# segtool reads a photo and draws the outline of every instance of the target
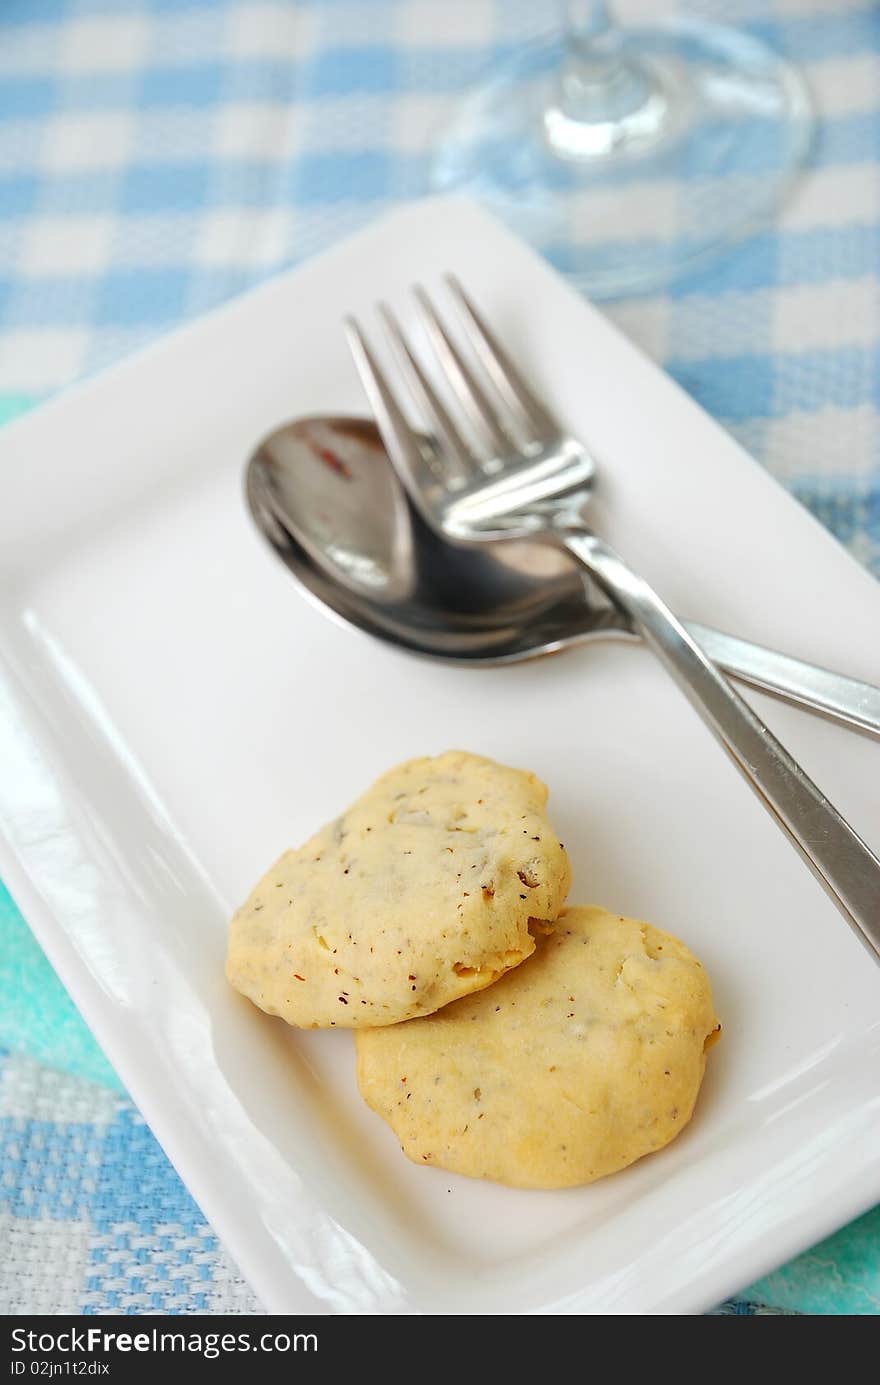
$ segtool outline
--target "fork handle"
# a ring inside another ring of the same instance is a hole
[[[714,664],[736,680],[805,710],[820,714],[848,728],[880,740],[880,689],[872,685],[780,652],[688,620],[685,625],[688,632]]]
[[[760,799],[790,838],[861,940],[880,962],[880,861],[726,679],[652,588],[629,568],[614,550],[588,530],[558,533],[566,548],[628,613],[640,633],[727,751]]]

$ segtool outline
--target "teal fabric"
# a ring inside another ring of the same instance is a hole
[[[4,885],[0,881],[0,995],[4,999],[0,1011],[0,1049],[26,1053],[49,1065],[121,1090],[122,1085],[38,944]]]
[[[39,401],[31,396],[15,394],[16,395],[0,395],[0,425],[9,421],[28,410]]]
[[[880,1208],[879,1206],[785,1266],[760,1280],[741,1296],[749,1300],[812,1315],[880,1315]]]

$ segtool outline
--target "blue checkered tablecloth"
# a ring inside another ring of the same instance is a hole
[[[5,0],[0,9],[0,422],[294,261],[301,260],[397,203],[423,192],[433,134],[466,88],[495,62],[554,25],[555,0]],[[880,10],[866,0],[719,0],[689,6],[758,32],[802,66],[821,117],[812,163],[778,222],[670,292],[614,305],[610,314],[876,573],[880,567]],[[9,898],[0,890],[0,1312],[259,1312],[259,1307],[100,1054]],[[874,1314],[880,1309],[880,1208],[718,1311]],[[661,0],[619,0],[624,20],[670,8]]]

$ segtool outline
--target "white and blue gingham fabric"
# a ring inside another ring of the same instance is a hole
[[[0,8],[0,419],[48,396],[277,270],[322,248],[425,186],[433,134],[469,85],[492,64],[553,27],[555,0],[5,0]],[[613,306],[610,314],[875,571],[880,573],[880,10],[867,0],[725,0],[691,6],[766,37],[801,66],[813,90],[821,122],[811,165],[778,221],[670,292]],[[25,926],[10,907],[0,913],[0,1312],[255,1312],[259,1308],[126,1096],[35,1059],[53,1054],[37,1004],[19,1005],[38,972],[28,959]],[[874,1213],[723,1311],[877,1312],[880,1307],[880,1214]],[[620,0],[624,19],[669,8],[662,0]]]

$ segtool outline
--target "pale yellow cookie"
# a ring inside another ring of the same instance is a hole
[[[461,751],[410,761],[385,774],[350,810],[299,849],[286,852],[259,883],[231,923],[226,974],[233,985],[262,1009],[300,1027],[354,1027],[387,1025],[430,1013],[460,997],[482,989],[534,951],[530,920],[555,920],[571,883],[568,858],[545,817],[547,789],[536,776]]]
[[[706,1050],[719,1033],[708,976],[682,942],[650,926],[591,906],[566,909],[551,935],[539,939],[534,956],[485,992],[461,1000],[429,1018],[357,1034],[358,1079],[363,1098],[393,1127],[407,1156],[416,1162],[526,1188],[558,1188],[587,1183],[620,1169],[671,1141],[690,1120],[704,1071]]]

